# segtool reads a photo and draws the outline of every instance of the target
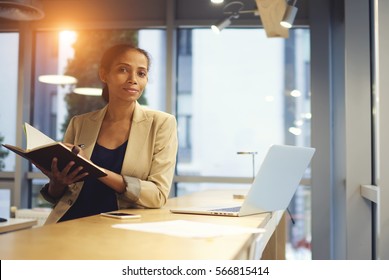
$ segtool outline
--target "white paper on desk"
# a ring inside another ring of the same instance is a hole
[[[173,221],[168,221],[145,223],[117,224],[112,225],[112,227],[116,228],[139,231],[162,234],[170,235],[174,236],[192,238],[206,238],[223,236],[230,235],[240,234],[255,233],[262,233],[266,230],[262,228],[253,228],[245,227],[231,226],[216,224],[197,222],[182,220],[175,220]]]

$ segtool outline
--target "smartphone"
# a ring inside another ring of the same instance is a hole
[[[119,219],[130,219],[138,218],[142,217],[138,214],[134,214],[121,212],[105,212],[100,214],[101,215],[105,217],[109,217]]]

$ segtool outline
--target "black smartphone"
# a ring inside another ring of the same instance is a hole
[[[105,217],[107,217],[119,219],[130,219],[138,218],[142,217],[138,214],[134,214],[121,212],[105,212],[100,214],[101,215]]]

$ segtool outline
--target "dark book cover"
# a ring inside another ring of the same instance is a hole
[[[54,143],[42,146],[32,149],[28,150],[24,150],[18,147],[6,144],[1,144],[6,148],[25,158],[49,171],[51,170],[51,166],[52,160],[55,156],[58,160],[58,169],[61,170],[71,161],[75,161],[75,165],[72,167],[71,171],[80,166],[84,166],[80,173],[88,172],[90,176],[98,178],[98,177],[102,177],[107,175],[103,170],[93,163],[79,155],[74,153],[67,147],[62,143],[58,142],[54,142]],[[85,179],[86,177],[82,178]]]

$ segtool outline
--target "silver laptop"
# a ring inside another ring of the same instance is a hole
[[[194,207],[170,209],[171,213],[190,214],[218,215],[227,216],[244,216],[279,210],[285,210],[288,206],[298,186],[301,179],[313,156],[316,149],[312,148],[281,145],[272,145],[261,165],[252,185],[241,206],[230,207]]]

